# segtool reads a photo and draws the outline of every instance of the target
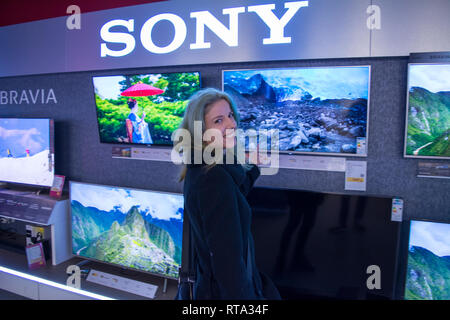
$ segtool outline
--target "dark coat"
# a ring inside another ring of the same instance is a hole
[[[277,290],[271,281],[257,270],[254,255],[254,244],[250,229],[251,225],[251,209],[246,199],[248,193],[259,175],[259,170],[257,166],[252,166],[251,170],[245,170],[240,164],[218,164],[209,168],[204,165],[188,165],[184,186],[185,214],[190,218],[192,247],[195,253],[193,269],[196,273],[196,281],[194,285],[194,299],[279,299],[280,297]],[[251,267],[247,269],[247,255],[250,251],[250,263]]]

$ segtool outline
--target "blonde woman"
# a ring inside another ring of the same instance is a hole
[[[191,262],[195,275],[193,299],[280,299],[279,293],[269,278],[258,271],[255,263],[253,238],[251,234],[251,209],[245,197],[260,174],[257,165],[242,165],[236,162],[232,163],[221,161],[215,164],[207,164],[201,160],[197,163],[187,164],[180,178],[184,181],[185,214],[190,220],[191,246],[194,258]],[[210,88],[199,91],[192,96],[187,106],[181,128],[186,130],[192,135],[190,146],[184,145],[184,149],[191,147],[192,159],[196,148],[205,149],[210,143],[219,144],[225,150],[234,148],[236,144],[236,129],[240,119],[229,94]],[[195,145],[194,141],[200,141],[193,136],[200,133],[193,129],[196,121],[202,128],[200,134],[204,135],[208,130],[214,129],[221,134],[210,142],[204,141],[199,145]]]

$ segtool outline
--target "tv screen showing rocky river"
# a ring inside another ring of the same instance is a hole
[[[370,66],[353,66],[349,67],[326,67],[270,69],[236,70],[223,70],[223,88],[232,98],[239,112],[240,118],[240,129],[246,131],[253,128],[258,133],[271,137],[274,130],[278,130],[278,149],[285,152],[351,154],[366,155],[366,144],[368,128],[368,108],[370,73]],[[249,138],[244,142],[249,148]]]

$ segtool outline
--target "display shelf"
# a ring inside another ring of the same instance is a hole
[[[47,195],[37,194],[34,192],[21,190],[7,189],[0,189],[0,216],[41,226],[49,226],[51,235],[50,241],[52,264],[57,265],[73,257],[71,251],[70,224],[69,201],[67,198],[58,199],[52,198]]]
[[[68,276],[66,272],[68,266],[80,263],[82,259],[75,257],[68,260],[56,266],[49,264],[45,267],[34,270],[29,270],[27,264],[27,260],[25,255],[0,248],[0,289],[35,300],[58,299],[106,299],[129,300],[150,300],[148,298],[86,281],[82,276],[81,283],[81,291],[74,290],[66,286]],[[159,277],[140,272],[124,270],[117,267],[100,263],[90,261],[82,267],[83,269],[90,268],[122,276],[127,278],[152,284],[158,286],[154,300],[173,300],[177,291],[177,280],[168,280],[167,291],[163,292],[164,279]],[[13,274],[8,270],[12,270],[20,275]],[[32,279],[25,279],[23,275]]]

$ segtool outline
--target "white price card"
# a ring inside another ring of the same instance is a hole
[[[346,161],[345,180],[345,190],[366,191],[367,171],[367,161]]]
[[[87,280],[88,281],[99,284],[134,294],[144,296],[153,299],[155,296],[158,286],[126,278],[103,272],[92,269],[88,275]]]
[[[341,172],[345,172],[345,166],[346,158],[333,157],[313,156],[285,155],[279,155],[279,167],[283,168],[309,170],[332,171]],[[274,157],[274,155],[271,156]]]

